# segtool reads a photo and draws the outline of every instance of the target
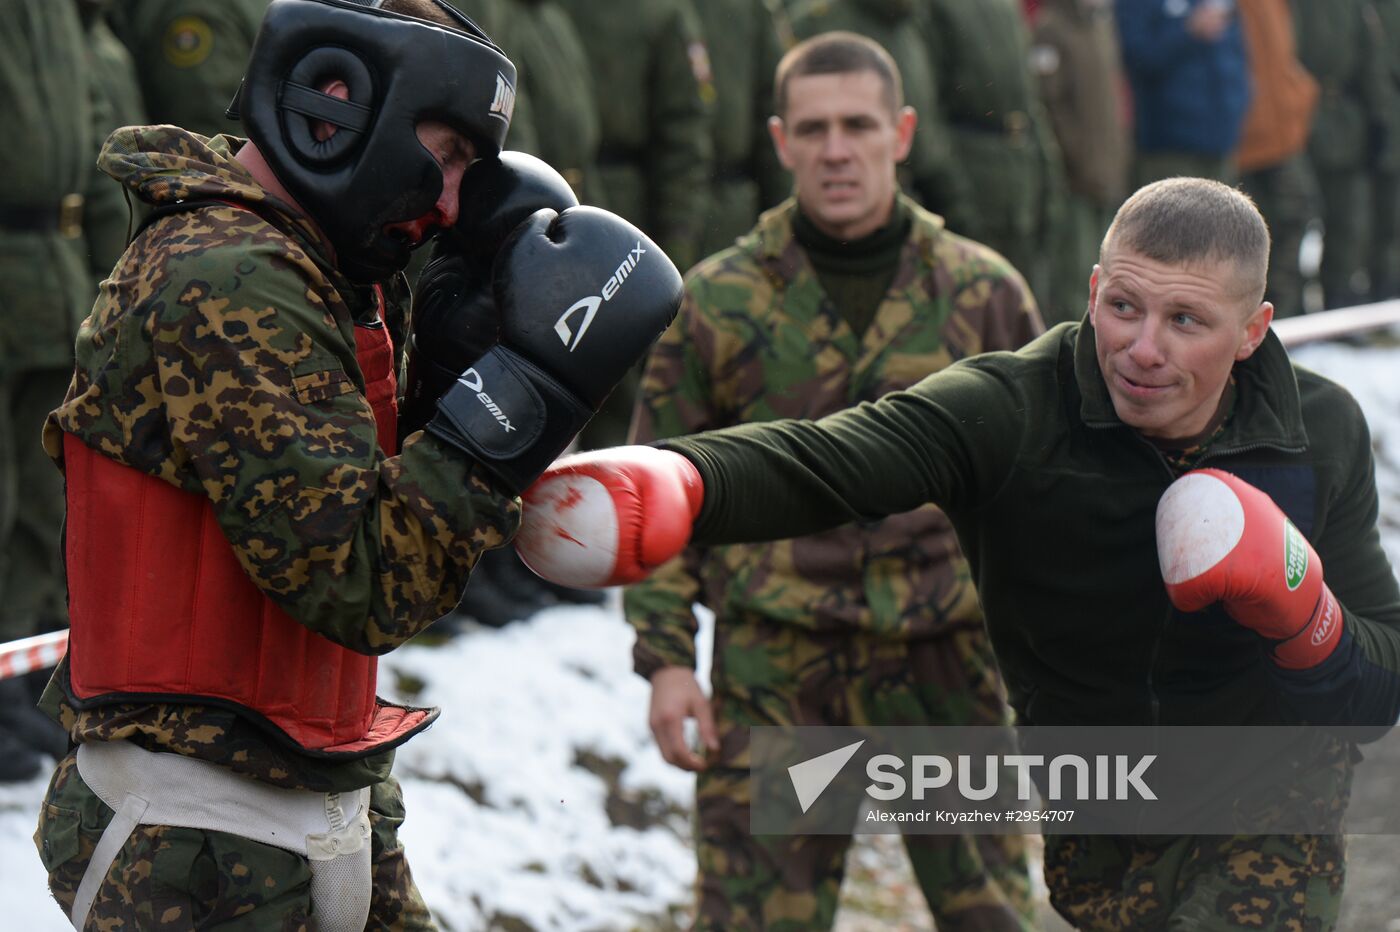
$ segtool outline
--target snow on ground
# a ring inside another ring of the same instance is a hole
[[[447,928],[479,929],[515,918],[538,930],[626,928],[665,920],[672,905],[686,902],[696,862],[684,840],[692,792],[691,778],[664,764],[652,744],[646,723],[649,687],[630,671],[631,636],[614,599],[605,610],[582,607],[556,608],[500,631],[482,630],[438,648],[409,648],[387,658],[393,670],[430,684],[416,700],[444,707],[443,717],[428,734],[405,745],[396,764],[410,812],[403,835],[419,885]]]
[[[1400,569],[1400,348],[1364,349],[1329,343],[1301,347],[1289,353],[1296,362],[1347,387],[1360,403],[1370,425],[1377,466],[1377,485],[1380,498],[1380,523],[1383,542],[1393,568]]]
[[[631,637],[614,597],[604,608],[559,607],[502,630],[476,630],[438,647],[410,646],[385,657],[385,689],[406,688],[416,703],[442,705],[444,715],[434,727],[402,748],[395,770],[403,782],[408,812],[402,833],[418,883],[445,928],[459,932],[482,929],[595,930],[670,928],[689,899],[695,861],[687,837],[693,780],[661,762],[646,727],[648,688],[630,672]],[[1328,345],[1297,350],[1294,358],[1350,387],[1368,414],[1376,447],[1384,539],[1393,564],[1400,564],[1400,351]],[[58,932],[67,926],[49,898],[31,837],[46,777],[23,785],[0,786],[0,903],[4,904],[6,928]]]

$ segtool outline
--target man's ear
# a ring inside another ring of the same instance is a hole
[[[1235,355],[1236,361],[1241,361],[1250,357],[1264,340],[1274,316],[1274,307],[1270,302],[1264,301],[1245,323],[1244,332],[1244,337]]]
[[[895,125],[898,139],[895,154],[896,163],[902,163],[909,155],[917,126],[917,113],[911,106],[904,106],[895,114]]]
[[[323,93],[341,100],[348,100],[350,95],[347,83],[339,79],[333,79],[322,84],[318,89]],[[324,121],[315,121],[312,127],[313,137],[319,142],[323,142],[334,136],[338,129],[337,125]]]
[[[787,145],[785,125],[781,117],[774,115],[767,120],[767,128],[779,160],[783,167],[789,171],[793,170],[793,163],[787,151]]]

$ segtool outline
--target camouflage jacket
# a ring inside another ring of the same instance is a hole
[[[1044,329],[1026,283],[1004,259],[986,247],[944,230],[941,219],[903,198],[915,218],[888,293],[863,337],[858,339],[823,292],[813,267],[792,234],[796,204],[792,199],[764,214],[752,232],[690,272],[680,315],[653,351],[644,380],[635,429],[639,441],[671,437],[730,425],[792,417],[814,419],[908,386],[967,355],[1019,347]],[[851,524],[823,533],[770,543],[691,550],[624,594],[626,617],[638,630],[635,665],[647,677],[660,664],[693,665],[694,601],[708,605],[726,625],[756,620],[828,631],[863,630],[894,638],[918,639],[959,623],[980,624],[980,610],[968,568],[944,514],[928,506],[878,521]]]
[[[76,371],[64,404],[50,415],[44,431],[45,448],[60,466],[64,433],[126,465],[209,499],[220,525],[251,580],[291,616],[320,634],[361,654],[383,653],[407,640],[453,607],[478,553],[511,537],[518,521],[518,503],[487,484],[469,459],[421,433],[410,438],[400,455],[388,458],[376,443],[376,427],[355,355],[354,320],[374,308],[327,261],[329,246],[312,224],[263,191],[231,156],[241,142],[226,136],[209,140],[167,126],[122,129],[109,138],[98,164],[149,205],[217,199],[218,203],[157,218],[125,251],[79,333]],[[75,738],[141,737],[154,746],[218,760],[262,778],[287,780],[285,761],[270,772],[256,748],[220,739],[235,726],[229,713],[198,706],[106,707],[62,719]]]

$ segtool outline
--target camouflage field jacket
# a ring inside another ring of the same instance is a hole
[[[752,232],[690,271],[680,315],[652,352],[633,430],[641,442],[745,423],[792,417],[814,419],[908,386],[966,356],[1020,347],[1044,329],[1023,278],[996,252],[944,229],[941,219],[903,198],[914,219],[890,287],[865,334],[858,338],[825,294],[792,229],[797,204],[792,199],[763,215]],[[945,515],[931,505],[900,515],[774,543],[693,549],[625,593],[625,613],[638,632],[634,661],[642,676],[665,664],[693,665],[696,600],[714,610],[723,624],[758,620],[825,631],[858,630],[904,640],[925,637],[957,623],[980,624],[980,610],[970,574]]]
[[[375,424],[355,355],[354,320],[372,309],[364,294],[333,270],[329,245],[313,225],[262,190],[232,157],[241,141],[224,136],[209,141],[169,126],[119,129],[106,143],[98,164],[140,198],[157,207],[185,200],[219,202],[162,216],[137,236],[121,258],[78,335],[75,373],[66,400],[47,420],[44,447],[60,466],[65,432],[114,460],[209,499],[218,522],[252,581],[294,619],[351,650],[374,655],[396,647],[452,608],[480,551],[511,537],[518,521],[518,502],[489,485],[469,459],[420,432],[392,458],[377,446]],[[214,759],[273,782],[319,785],[341,781],[330,765],[310,763],[299,778],[297,760],[272,763],[259,742],[226,712],[194,706],[106,707],[80,714],[49,704],[77,740],[133,737],[148,745]]]

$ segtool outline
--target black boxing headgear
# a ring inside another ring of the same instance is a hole
[[[513,111],[516,76],[515,67],[472,21],[441,0],[432,1],[461,26],[455,30],[351,0],[272,0],[256,37],[243,83],[228,113],[239,119],[280,182],[322,228],[336,250],[339,269],[355,282],[383,280],[407,265],[410,247],[403,239],[385,234],[385,225],[418,219],[431,209],[442,191],[442,173],[436,158],[419,143],[415,129],[421,121],[437,120],[466,135],[480,157],[494,158],[502,147]],[[349,100],[340,100],[317,89],[337,78],[348,86]],[[321,120],[339,128],[326,140],[315,139],[314,125]]]

